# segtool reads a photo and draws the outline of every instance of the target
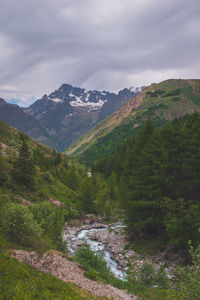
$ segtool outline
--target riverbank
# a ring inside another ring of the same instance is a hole
[[[169,279],[172,279],[174,275],[174,270],[176,266],[176,263],[164,258],[167,250],[166,248],[164,252],[151,256],[147,256],[140,254],[133,250],[127,248],[128,240],[124,229],[125,225],[121,222],[117,222],[112,224],[106,224],[101,218],[90,215],[83,220],[83,222],[81,225],[77,223],[76,225],[70,224],[66,224],[63,228],[63,238],[68,244],[69,254],[74,255],[78,248],[87,243],[90,247],[90,249],[96,253],[100,253],[106,261],[108,266],[117,278],[122,279],[122,280],[126,278],[126,272],[130,263],[134,261],[134,266],[137,268],[141,267],[144,263],[144,262],[148,262],[153,265],[157,272],[161,267],[165,267]]]
[[[39,254],[34,251],[16,250],[12,250],[12,256],[16,258],[21,262],[28,264],[40,271],[50,274],[55,277],[65,282],[70,282],[75,284],[81,288],[89,292],[98,297],[106,297],[106,299],[125,300],[136,300],[139,298],[134,295],[129,294],[124,291],[112,286],[108,284],[103,284],[99,282],[95,281],[89,279],[84,276],[84,272],[80,265],[77,263],[69,260],[64,254],[54,250],[51,250],[43,254]]]

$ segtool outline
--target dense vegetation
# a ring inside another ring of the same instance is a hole
[[[192,268],[181,269],[178,274],[180,278],[176,284],[177,291],[167,291],[168,285],[164,272],[156,273],[152,266],[147,264],[137,271],[130,264],[129,279],[126,283],[115,278],[108,269],[103,259],[93,254],[87,247],[80,248],[76,255],[76,259],[85,268],[86,274],[89,278],[102,281],[130,291],[135,291],[144,299],[154,300],[158,299],[198,299],[199,275],[199,253],[200,235],[199,231],[200,209],[199,199],[200,181],[200,114],[195,113],[190,116],[181,120],[175,120],[161,128],[156,127],[152,121],[147,121],[139,133],[120,146],[113,154],[106,158],[95,162],[92,172],[92,177],[88,177],[87,169],[65,156],[38,143],[5,124],[0,122],[0,162],[0,292],[2,299],[93,299],[72,285],[63,283],[18,262],[8,255],[7,249],[14,248],[34,249],[38,251],[44,251],[51,248],[66,252],[66,246],[62,241],[61,232],[64,222],[88,213],[100,214],[109,221],[125,217],[128,233],[131,240],[150,237],[154,240],[161,236],[164,246],[168,243],[175,245],[177,250],[183,250],[187,253],[189,239],[196,248],[196,252],[191,248],[191,256],[193,260]],[[162,289],[148,289],[157,283]]]
[[[66,150],[74,157],[78,157],[82,163],[91,166],[94,161],[108,156],[122,143],[128,138],[134,137],[141,129],[145,121],[149,119],[152,119],[157,127],[160,127],[169,121],[175,118],[180,118],[184,116],[200,109],[200,80],[167,80],[158,84],[154,84],[144,89],[142,93],[128,102],[119,110],[110,117],[99,124],[90,131],[77,142]],[[135,105],[138,100],[139,104]]]
[[[91,279],[95,280],[99,280],[105,283],[110,284],[120,289],[128,290],[131,293],[135,293],[140,296],[140,299],[147,300],[157,300],[163,299],[167,297],[167,289],[169,286],[169,281],[163,269],[157,272],[155,272],[154,266],[148,263],[143,265],[143,267],[136,270],[131,266],[126,282],[115,277],[107,266],[106,263],[100,255],[93,253],[87,245],[84,245],[77,250],[76,255],[76,259],[83,267],[86,272],[86,276]],[[158,288],[153,290],[149,288],[157,284]],[[173,295],[173,291],[171,294]]]
[[[96,298],[81,290],[71,284],[64,283],[52,277],[32,269],[31,267],[24,265],[8,255],[8,249],[13,248],[17,249],[20,248],[29,250],[33,249],[40,252],[49,249],[55,249],[65,252],[68,250],[62,240],[61,233],[64,222],[80,215],[81,203],[79,200],[83,195],[82,186],[83,182],[91,181],[87,174],[85,168],[67,157],[38,143],[15,129],[0,121],[0,216],[0,299],[92,299]]]
[[[176,119],[169,124],[160,129],[156,128],[152,121],[147,121],[144,126],[143,130],[134,138],[129,140],[119,147],[117,151],[106,159],[98,161],[94,164],[93,171],[100,172],[104,174],[108,181],[115,177],[117,187],[115,197],[124,211],[128,232],[130,237],[134,238],[138,235],[158,236],[160,235],[180,249],[186,249],[189,239],[196,247],[200,242],[199,226],[200,214],[199,192],[200,188],[200,116],[197,112],[189,117],[184,122]]]

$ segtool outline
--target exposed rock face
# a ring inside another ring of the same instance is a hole
[[[64,207],[64,203],[61,202],[61,201],[53,199],[54,198],[49,198],[48,201],[49,202],[58,207]]]
[[[23,110],[33,116],[40,121],[43,126],[54,139],[56,141],[57,149],[63,151],[67,147],[73,143],[86,132],[99,122],[113,113],[124,103],[136,95],[141,92],[142,88],[128,89],[124,89],[117,94],[106,91],[101,92],[96,90],[88,91],[82,88],[74,87],[68,84],[63,84],[60,88],[49,95],[45,95],[29,107],[30,108]]]
[[[41,123],[41,122],[35,119],[35,117],[25,113],[23,109],[16,105],[7,103],[4,99],[0,98],[0,119],[15,127],[20,130],[24,132],[30,136],[47,145],[54,148],[56,146],[53,140]]]
[[[169,120],[176,119],[200,110],[200,79],[186,80],[176,80],[170,79],[157,84],[153,84],[147,87],[138,95],[128,101],[123,105],[110,117],[106,119],[84,135],[79,141],[66,150],[66,154],[79,158],[81,162],[90,166],[96,160],[104,158],[116,150],[119,145],[123,143],[126,139],[134,137],[137,132],[142,128],[145,121],[151,119],[154,121],[156,126],[161,126]],[[155,94],[155,91],[161,90],[162,94]],[[178,92],[178,96],[174,95]]]
[[[140,93],[143,88],[126,88],[118,93],[114,93],[106,91],[102,91],[92,90],[88,91],[83,88],[74,87],[68,84],[63,84],[60,88],[49,95],[45,95],[40,99],[39,99],[28,108],[21,108],[16,105],[7,103],[4,99],[0,98],[0,118],[11,125],[22,131],[46,145],[57,149],[58,150],[63,151],[70,145],[75,142],[85,133],[99,122],[112,114],[124,103],[139,93]]]
[[[28,200],[24,198],[19,195],[15,197],[17,198],[17,199],[21,201],[22,205],[27,206],[34,206],[34,204]]]
[[[79,265],[75,262],[69,261],[63,254],[56,251],[49,251],[42,255],[40,255],[33,251],[28,252],[23,250],[13,250],[12,255],[22,262],[28,264],[42,272],[48,273],[54,276],[63,281],[67,282],[71,282],[77,285],[81,288],[86,290],[97,296],[107,297],[108,299],[123,300],[134,300],[139,299],[135,295],[131,295],[110,285],[106,285],[96,281],[89,280],[84,276],[84,272]]]

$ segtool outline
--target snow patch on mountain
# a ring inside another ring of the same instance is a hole
[[[133,86],[128,89],[133,92],[138,93],[142,92],[142,91],[144,88],[144,86],[139,87],[135,87]]]
[[[48,99],[53,101],[57,103],[61,102],[63,100],[59,98],[48,98]]]
[[[80,98],[82,97],[78,97],[76,96],[74,101],[70,101],[70,105],[76,107],[85,107],[89,109],[89,110],[93,109],[92,110],[100,109],[106,101],[104,99],[104,101],[100,99],[100,100],[97,101],[99,102],[89,102],[88,99],[89,97],[83,100],[86,100],[84,101]]]

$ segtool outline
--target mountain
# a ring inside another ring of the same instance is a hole
[[[66,149],[66,147],[78,140],[81,136],[98,123],[112,114],[123,104],[131,98],[140,93],[143,88],[135,88],[125,89],[116,94],[106,91],[101,92],[96,90],[88,91],[83,88],[74,87],[68,84],[63,84],[60,88],[49,95],[45,95],[40,99],[39,99],[28,108],[23,110],[38,120],[47,131],[48,133],[56,142],[57,149],[62,151]]]
[[[6,122],[22,131],[26,133],[30,136],[47,145],[54,148],[56,146],[53,140],[41,123],[32,116],[24,112],[24,110],[18,106],[14,104],[10,104],[5,101],[4,99],[0,98],[0,119]]]
[[[124,105],[111,116],[96,126],[70,147],[66,151],[66,153],[79,158],[85,163],[90,164],[95,160],[106,156],[116,149],[116,147],[128,138],[134,136],[138,130],[142,127],[145,121],[150,118],[159,126],[175,118],[179,118],[191,113],[200,109],[200,80],[176,80],[170,79],[157,84],[153,84],[146,88],[138,95],[124,104]]]

